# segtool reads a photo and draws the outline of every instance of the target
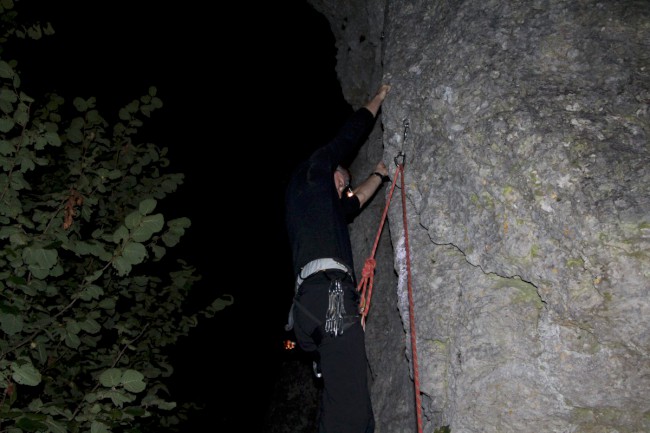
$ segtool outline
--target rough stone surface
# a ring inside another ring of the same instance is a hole
[[[382,110],[381,123],[355,162],[353,176],[366,176],[381,156],[395,170],[394,158],[404,151],[404,191],[397,187],[390,203],[387,227],[379,245],[372,301],[366,332],[378,433],[415,432],[414,383],[419,383],[423,432],[433,433],[447,426],[451,432],[543,432],[633,433],[650,432],[650,145],[650,1],[570,0],[499,1],[311,0],[310,4],[329,19],[338,50],[337,69],[345,98],[357,107],[384,81],[394,86]],[[352,228],[359,275],[373,244],[385,197],[378,197]],[[413,307],[418,372],[413,372],[410,319]],[[413,305],[408,298],[407,263],[411,270]],[[406,227],[402,219],[401,192],[406,196]],[[410,263],[406,262],[405,239],[408,234]]]

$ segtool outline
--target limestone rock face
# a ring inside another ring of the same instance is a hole
[[[366,332],[378,433],[413,432],[416,420],[415,384],[420,390],[423,431],[480,432],[650,432],[650,1],[549,0],[515,1],[310,0],[311,5],[329,19],[338,50],[337,70],[345,98],[357,108],[385,81],[394,85],[383,107],[379,126],[352,166],[355,178],[363,178],[382,157],[398,182],[391,197],[390,184],[351,227],[359,275],[372,248],[386,199],[390,198],[387,223],[379,243],[372,300]],[[396,162],[403,162],[404,189],[401,184]],[[418,372],[413,369],[413,347],[417,356]],[[413,303],[409,303],[409,268]]]

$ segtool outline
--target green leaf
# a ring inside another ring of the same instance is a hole
[[[94,334],[98,333],[101,329],[101,325],[95,320],[91,318],[86,319],[86,320],[79,323],[81,328],[86,332],[91,333],[89,334]]]
[[[81,128],[82,124],[80,127],[71,127],[67,129],[66,134],[69,141],[73,143],[81,143],[83,140],[83,134]]]
[[[130,406],[125,408],[124,412],[131,416],[136,417],[140,417],[145,416],[147,411],[140,407],[139,407]],[[142,402],[146,404],[144,401]]]
[[[34,386],[38,385],[41,381],[41,375],[39,371],[30,363],[26,363],[21,365],[20,366],[18,362],[14,362],[10,365],[13,372],[12,377],[16,383],[30,386]]]
[[[78,334],[81,330],[81,328],[78,322],[74,320],[71,320],[67,322],[66,327],[66,331],[72,334]]]
[[[129,111],[124,108],[120,109],[118,114],[120,119],[126,121],[130,120],[131,116],[129,112]]]
[[[27,33],[31,39],[40,39],[42,36],[42,28],[39,26],[32,26],[28,28],[27,29]]]
[[[113,389],[104,393],[104,398],[110,398],[115,406],[122,407],[124,403],[128,403],[134,400],[136,398],[132,395],[120,390]]]
[[[23,102],[30,104],[35,101],[33,98],[21,91],[20,94],[20,100]],[[14,81],[19,80],[19,78],[17,74],[14,78]],[[18,85],[14,85],[15,88],[17,88],[20,86]]]
[[[176,230],[183,230],[183,231],[191,226],[191,221],[190,219],[186,217],[182,217],[182,218],[173,219],[168,222],[168,226]]]
[[[117,244],[118,244],[127,239],[129,235],[128,230],[124,225],[120,225],[113,235],[113,242]]]
[[[98,269],[100,270],[95,271],[92,275],[86,276],[84,280],[85,282],[90,283],[95,281],[103,274],[103,270],[102,269]]]
[[[233,296],[228,294],[224,294],[221,298],[216,299],[211,305],[210,308],[213,311],[218,311],[222,310],[228,306],[232,305],[234,302],[234,298]]]
[[[9,102],[2,100],[0,100],[0,111],[2,111],[4,113],[11,113],[13,110],[13,105]]]
[[[100,422],[93,420],[91,424],[91,426],[90,433],[111,433],[111,430],[104,424]]]
[[[156,208],[157,202],[155,199],[144,199],[139,205],[139,211],[141,215],[147,215],[149,214]]]
[[[100,383],[104,386],[110,388],[117,386],[121,383],[122,370],[118,368],[109,368],[100,374],[99,379]]]
[[[109,171],[106,176],[108,177],[106,178],[113,180],[118,179],[122,177],[122,171],[118,169],[116,169]]]
[[[35,167],[36,166],[33,159],[27,157],[23,158],[22,158],[21,162],[20,167],[21,172],[26,173],[24,172],[32,171]]]
[[[166,253],[166,248],[163,247],[159,245],[151,245],[150,248],[152,253],[153,253],[156,260],[160,260]]]
[[[167,232],[162,235],[162,239],[166,246],[171,247],[173,247],[177,245],[180,241],[180,236],[176,233],[170,231],[168,232]]]
[[[136,113],[138,110],[140,103],[139,105],[139,101],[135,100],[134,100],[126,106],[125,109],[131,113]]]
[[[47,143],[51,145],[56,147],[60,147],[62,143],[58,134],[59,133],[53,132],[46,132],[43,137],[44,137]]]
[[[122,379],[122,383],[127,391],[132,392],[138,393],[143,391],[146,387],[144,380],[144,375],[137,371],[131,369],[127,369],[124,373]]]
[[[87,102],[83,99],[79,97],[75,97],[73,101],[73,104],[78,111],[81,112],[85,112],[88,110],[88,106]]]
[[[10,244],[14,247],[22,246],[27,244],[28,243],[30,239],[27,234],[26,234],[22,231],[18,231],[10,236]]]
[[[141,263],[147,255],[146,249],[143,244],[135,242],[131,242],[126,245],[122,251],[122,256],[128,263],[132,265]]]
[[[21,126],[26,126],[27,123],[29,119],[29,107],[28,107],[23,103],[19,103],[18,107],[14,113],[13,118],[15,122]]]
[[[7,88],[0,88],[0,101],[4,101],[12,103],[17,102],[18,98],[15,92],[12,91]]]
[[[66,332],[64,341],[67,347],[69,347],[73,349],[77,349],[80,345],[81,341],[78,335],[69,333],[70,332]]]
[[[3,61],[0,60],[0,77],[3,78],[12,78],[15,73],[13,69],[7,62]]]
[[[127,229],[131,230],[139,225],[142,218],[142,214],[138,211],[134,211],[127,215],[125,219],[125,225]]]
[[[3,117],[4,118],[0,118],[0,132],[5,133],[6,133],[12,130],[15,125],[15,121],[14,120],[9,118]]]
[[[8,141],[6,140],[0,140],[0,155],[8,156],[8,155],[12,154],[15,150],[14,146]]]
[[[79,295],[80,299],[85,301],[89,301],[94,299],[98,299],[104,294],[104,290],[100,286],[94,285],[88,285],[81,291]]]
[[[23,320],[21,316],[13,314],[9,314],[0,312],[0,329],[10,336],[11,336],[23,331]]]
[[[54,267],[58,259],[58,254],[57,250],[27,247],[23,251],[22,255],[24,262],[28,264],[30,272],[32,272],[36,278],[44,279],[49,275],[49,271]]]
[[[28,415],[17,420],[16,426],[25,431],[30,432],[38,432],[47,429],[47,425],[40,421],[35,419],[32,414],[28,414]]]
[[[156,215],[143,216],[138,226],[133,229],[131,233],[132,239],[137,242],[143,242],[149,240],[153,234],[159,232],[164,226],[164,218],[162,214],[154,214]]]
[[[142,403],[149,407],[157,407],[163,410],[171,410],[176,407],[176,403],[172,402],[168,402],[155,395],[149,394],[142,399]]]
[[[48,418],[45,422],[45,423],[48,427],[50,433],[67,433],[68,431],[66,427],[61,423],[60,423],[49,417]]]
[[[115,309],[116,305],[115,299],[111,298],[104,298],[99,302],[98,306],[103,309],[107,310],[111,310]]]
[[[58,258],[58,254],[57,250],[48,249],[42,248],[34,248],[28,247],[23,250],[23,259],[26,263],[31,264],[35,264],[41,267],[49,269],[56,264]]]

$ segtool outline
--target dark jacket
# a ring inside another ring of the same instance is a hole
[[[287,187],[285,201],[285,219],[292,254],[294,275],[298,274],[301,268],[310,261],[321,258],[333,258],[343,262],[353,272],[354,266],[351,245],[347,224],[360,211],[360,202],[356,196],[348,197],[344,194],[339,200],[333,176],[337,166],[353,157],[364,142],[374,123],[375,118],[367,108],[360,108],[352,114],[333,139],[313,153],[294,170]]]

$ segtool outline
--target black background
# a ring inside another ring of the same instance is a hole
[[[19,70],[23,82],[22,90],[34,97],[51,90],[64,96],[69,104],[74,96],[96,97],[100,114],[110,120],[119,108],[147,93],[149,86],[155,86],[164,105],[142,129],[143,139],[169,149],[173,167],[187,176],[183,187],[169,199],[175,203],[170,217],[187,216],[193,223],[178,249],[204,278],[194,291],[189,308],[198,308],[226,292],[235,296],[235,304],[196,328],[170,354],[175,369],[171,400],[194,401],[207,406],[193,417],[186,430],[216,427],[218,431],[259,431],[285,355],[281,340],[288,336],[283,332],[293,288],[288,247],[283,222],[283,192],[291,168],[308,153],[331,137],[351,110],[342,97],[334,68],[336,50],[328,22],[304,1],[294,0],[235,6],[216,2],[84,1],[15,0],[20,19],[50,21],[57,34],[39,41],[26,41],[18,45]]]

